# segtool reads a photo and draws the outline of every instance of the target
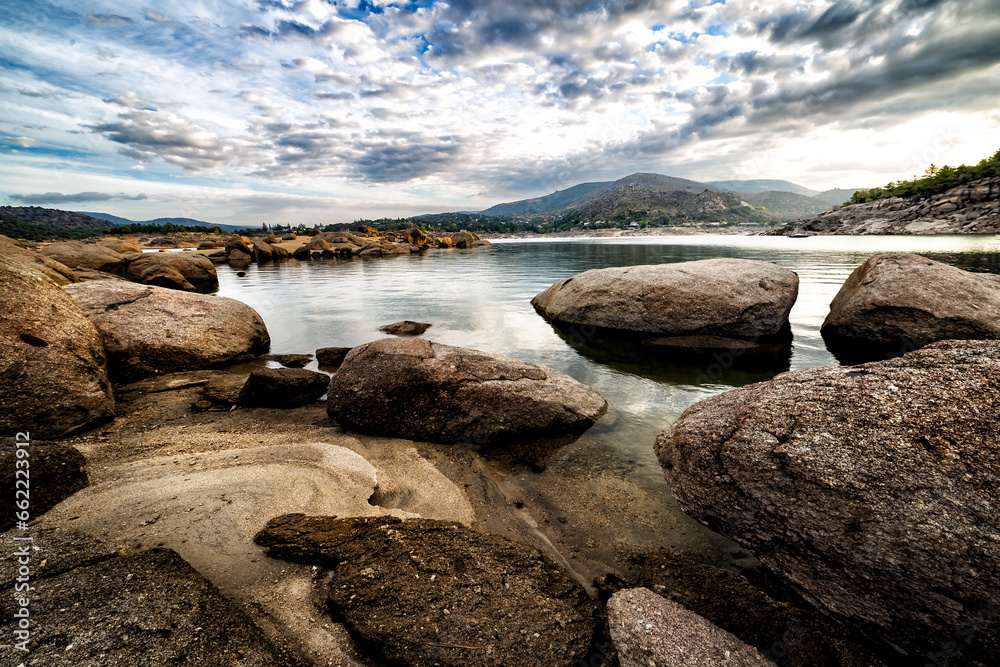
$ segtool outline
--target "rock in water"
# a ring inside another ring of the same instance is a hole
[[[330,606],[362,648],[386,662],[416,666],[574,667],[587,653],[595,628],[595,606],[580,585],[535,549],[450,522],[422,519],[309,517],[299,514],[273,518],[254,539],[273,557],[335,569],[328,590]]]
[[[789,313],[797,298],[799,281],[796,274],[775,264],[753,260],[731,259],[711,259],[680,263],[594,269],[559,281],[532,299],[533,306],[555,321],[567,324],[592,326],[604,329],[655,334],[663,336],[715,336],[739,338],[754,338],[778,334],[787,324]]]
[[[49,257],[72,269],[87,269],[115,273],[119,272],[125,266],[126,261],[122,254],[103,246],[74,241],[54,243],[44,247],[39,251],[43,255]]]
[[[205,292],[217,289],[219,284],[217,272],[211,260],[201,254],[185,252],[173,252],[161,254],[145,254],[128,265],[127,272],[129,279],[139,283],[187,291],[198,291]]]
[[[442,345],[418,338],[389,338],[354,347],[330,382],[327,413],[343,425],[377,434],[450,444],[466,439],[478,443],[583,433],[605,413],[608,404],[595,390],[555,370],[480,351]]]
[[[657,437],[655,450],[675,497],[687,513],[738,542],[822,610],[908,652],[913,664],[924,664],[928,655],[948,649],[949,643],[961,638],[961,655],[972,664],[995,664],[1000,653],[1000,464],[1000,341],[945,341],[895,359],[850,367],[819,368],[785,373],[768,382],[743,387],[695,404]]]
[[[312,355],[304,354],[269,354],[261,357],[262,360],[276,362],[287,368],[302,368],[312,361]]]
[[[219,365],[254,356],[266,350],[270,343],[269,335],[262,319],[252,308],[236,300],[120,281],[92,281],[68,286],[64,288],[97,328],[107,350],[111,377],[118,382],[129,382],[156,375]]]
[[[249,407],[292,408],[313,403],[326,393],[330,378],[325,374],[299,368],[265,368],[254,370],[250,375],[239,396],[239,404]]]
[[[890,353],[897,356],[938,340],[957,339],[1000,339],[1000,276],[969,272],[913,254],[884,254],[871,257],[852,273],[831,303],[831,309],[822,326],[822,335],[832,349],[847,360],[869,360]]]
[[[32,438],[57,438],[114,418],[114,401],[108,377],[105,350],[98,332],[63,290],[47,280],[34,268],[16,263],[0,255],[0,309],[4,314],[0,321],[0,433],[5,437],[28,431]]]
[[[343,362],[347,355],[353,348],[347,347],[329,347],[327,348],[321,348],[316,350],[316,358],[320,366],[340,366]]]
[[[433,324],[406,320],[381,327],[379,331],[392,335],[399,336],[417,336],[422,334],[430,328]]]
[[[609,624],[611,636],[619,653],[621,667],[717,667],[721,666],[744,667],[773,667],[774,663],[766,659],[755,649],[691,611],[644,588],[618,591],[608,601]]]
[[[30,463],[30,515],[32,519],[37,518],[76,491],[86,486],[88,481],[83,454],[74,448],[55,443],[33,441],[26,449]],[[19,469],[16,462],[24,460],[18,457],[14,445],[0,449],[0,483],[12,491],[0,498],[0,531],[7,531],[15,525],[15,489],[21,488],[16,485],[17,479],[25,479],[24,464]]]

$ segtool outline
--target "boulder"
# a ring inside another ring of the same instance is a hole
[[[235,235],[227,236],[224,242],[224,246],[228,253],[232,253],[234,251],[238,251],[250,256],[253,250],[251,241],[246,237]]]
[[[0,320],[0,435],[7,437],[19,432],[29,432],[34,438],[58,438],[111,419],[114,415],[114,401],[108,377],[105,350],[97,330],[61,288],[43,278],[35,268],[16,263],[0,254],[0,309],[5,314]]]
[[[379,331],[392,335],[399,336],[417,336],[423,334],[433,325],[429,323],[424,323],[406,320],[387,325],[380,327]]]
[[[300,260],[308,259],[311,255],[311,251],[305,246],[300,246],[293,251],[292,254],[293,257]]]
[[[43,247],[40,251],[41,254],[55,260],[72,269],[88,269],[116,273],[123,269],[126,262],[121,254],[103,246],[78,242],[74,241],[54,243]]]
[[[132,253],[141,253],[142,249],[135,244],[121,239],[113,239],[103,243],[103,246],[121,254]]]
[[[273,361],[278,363],[287,368],[302,368],[312,361],[312,355],[304,354],[267,354],[260,358],[265,361]]]
[[[219,284],[217,272],[212,261],[203,255],[192,252],[175,252],[163,254],[145,254],[129,264],[126,274],[129,279],[135,282],[178,290],[207,292],[217,289]]]
[[[420,229],[415,227],[411,227],[404,232],[402,236],[403,240],[412,245],[419,246],[427,245],[430,241],[426,234]]]
[[[821,328],[822,335],[832,349],[851,360],[852,355],[866,360],[892,353],[896,356],[938,340],[957,339],[1000,339],[1000,276],[969,272],[913,254],[884,254],[871,257],[851,274],[832,302],[830,311]]]
[[[293,241],[298,239],[297,235],[293,233],[286,233],[282,235],[281,240],[284,241]]]
[[[239,396],[239,404],[248,407],[292,408],[316,402],[327,390],[330,378],[326,374],[298,368],[265,368],[254,370],[250,375]]]
[[[251,255],[237,248],[228,251],[228,261],[235,263],[249,263],[251,260]]]
[[[79,282],[80,278],[76,272],[59,262],[49,257],[26,250],[23,244],[7,237],[0,236],[0,256],[19,264],[40,277],[58,286]]]
[[[328,415],[343,425],[371,433],[449,444],[469,439],[479,442],[580,434],[594,424],[605,412],[608,404],[595,390],[555,370],[479,351],[437,344],[418,338],[389,338],[354,347],[331,380],[328,392]]]
[[[221,246],[216,242],[207,240],[200,243],[197,248],[200,250],[217,249]]]
[[[691,611],[644,588],[618,591],[608,601],[608,616],[610,633],[617,649],[621,667],[717,667],[721,666],[744,667],[758,667],[775,666],[755,649]]]
[[[451,236],[452,243],[454,247],[462,249],[471,248],[476,241],[480,240],[478,236],[470,232],[465,231],[456,233]]]
[[[798,295],[798,275],[773,263],[739,259],[710,259],[690,262],[595,269],[560,280],[531,300],[535,308],[557,322],[575,325],[587,325],[604,329],[655,334],[662,336],[715,336],[750,339],[776,335],[787,327],[789,313]]]
[[[316,357],[320,366],[340,366],[343,362],[347,355],[353,348],[347,347],[329,347],[316,349]]]
[[[254,237],[252,241],[253,258],[257,263],[271,260],[274,256],[274,251],[269,243],[260,237]]]
[[[768,382],[746,386],[695,404],[656,438],[655,450],[676,499],[688,514],[739,543],[825,613],[906,651],[914,664],[924,664],[923,656],[946,650],[960,635],[962,657],[971,664],[991,664],[1000,653],[1000,610],[996,606],[1000,576],[1000,341],[948,341],[935,343],[899,358],[851,367],[819,368],[785,373]]]
[[[336,616],[342,618],[356,643],[382,663],[423,666],[574,667],[587,654],[595,629],[596,607],[579,584],[535,549],[452,522],[422,519],[310,517],[292,514],[272,519],[254,539],[273,557],[334,569],[325,593]]]
[[[305,248],[311,252],[315,251],[320,252],[330,249],[330,245],[325,239],[320,236],[315,236],[306,244]]]
[[[31,596],[29,653],[23,653],[24,664],[69,667],[84,665],[130,666],[137,665],[236,665],[243,667],[274,667],[289,664],[267,639],[263,632],[215,587],[174,552],[166,549],[121,554],[118,546],[105,546],[81,535],[48,529],[33,529],[31,543],[14,541],[16,534],[4,533],[0,539],[5,554],[16,553],[29,543],[36,549],[30,556],[32,586],[39,591]],[[14,655],[13,640],[19,620],[13,616],[15,597],[9,596],[1,622],[10,655]],[[1,583],[5,592],[14,589],[16,568],[7,568]]]
[[[273,259],[287,258],[287,257],[291,256],[291,252],[286,248],[280,245],[274,244],[269,244],[269,247],[272,253]]]
[[[244,375],[226,374],[211,378],[205,385],[203,391],[203,398],[212,406],[222,406],[227,408],[239,403],[240,395],[249,378]]]
[[[5,488],[11,490],[0,498],[0,531],[6,531],[14,526],[18,509],[15,505],[15,489],[19,488],[16,484],[18,479],[30,479],[30,519],[37,518],[76,491],[86,486],[88,481],[83,455],[75,449],[61,444],[29,440],[28,447],[18,448],[12,444],[0,450],[0,478]],[[24,449],[29,466],[27,474],[24,469],[25,460],[17,456],[18,449]],[[17,464],[18,460],[22,463],[20,469]],[[30,478],[23,477],[30,472]],[[16,474],[21,469],[21,475]]]
[[[132,283],[112,281],[96,281],[67,286],[66,290],[100,332],[108,355],[110,374],[116,381],[127,382],[161,374],[216,366],[251,357],[266,351],[270,341],[264,322],[252,308],[236,300]]]

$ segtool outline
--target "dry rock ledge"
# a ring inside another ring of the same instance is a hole
[[[959,652],[965,665],[995,664],[1000,652],[1000,611],[997,607],[1000,572],[1000,342],[990,341],[941,341],[897,359],[849,367],[821,368],[786,373],[768,382],[743,387],[695,404],[657,437],[655,450],[675,497],[687,513],[738,542],[823,611],[905,651],[910,664],[924,664],[941,651]]]
[[[966,271],[913,254],[884,254],[871,257],[853,272],[831,303],[831,309],[820,330],[830,348],[846,361],[854,357],[871,359],[889,352],[897,356],[935,341],[953,339],[1000,339],[1000,276]]]
[[[559,323],[662,336],[715,336],[746,339],[776,335],[787,325],[789,313],[797,298],[799,281],[796,274],[775,264],[753,260],[729,259],[712,259],[691,262],[598,269],[590,270],[559,281],[532,299],[532,306]]]
[[[266,351],[271,341],[263,320],[252,308],[236,300],[120,281],[100,280],[69,285],[64,288],[98,330],[108,354],[111,377],[117,382],[127,382],[159,374],[217,366]]]
[[[329,383],[327,411],[340,424],[365,432],[447,444],[463,441],[482,444],[513,439],[582,434],[606,412],[608,404],[595,390],[555,370],[480,351],[442,345],[418,338],[389,338],[354,347]]]

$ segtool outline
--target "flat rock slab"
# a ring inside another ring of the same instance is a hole
[[[107,350],[112,378],[119,382],[129,382],[156,375],[212,367],[254,356],[267,350],[270,340],[264,321],[252,308],[238,301],[222,297],[198,294],[154,286],[114,281],[96,281],[70,285],[64,288],[97,328]]]
[[[406,320],[387,325],[380,327],[379,331],[392,335],[399,336],[415,336],[420,335],[427,331],[433,325],[429,323],[424,323]]]
[[[117,273],[125,266],[126,261],[122,254],[103,246],[75,241],[54,243],[41,248],[40,254],[55,260],[72,269],[87,269]]]
[[[711,259],[680,263],[594,269],[560,280],[532,299],[532,305],[551,319],[564,324],[593,326],[601,329],[656,334],[663,336],[717,336],[739,338],[754,338],[775,335],[787,326],[788,315],[797,298],[799,281],[796,274],[775,264],[753,260],[729,259]]]
[[[136,665],[224,665],[258,667],[286,665],[259,628],[174,552],[163,548],[123,556],[86,538],[44,531],[31,543],[14,541],[8,532],[2,540],[5,554],[15,553],[26,544],[32,545],[30,561],[41,568],[32,571],[31,638],[23,660],[26,665],[132,667]],[[10,643],[16,626],[13,583],[9,577],[4,582],[2,632]]]
[[[14,525],[16,508],[15,503],[15,489],[26,489],[24,498],[30,501],[30,518],[35,519],[78,490],[85,487],[88,480],[83,456],[77,449],[57,443],[32,442],[29,447],[24,448],[28,456],[19,458],[15,447],[8,442],[0,452],[0,484],[9,491],[0,498],[0,530],[7,530]],[[16,485],[20,479],[21,485]]]
[[[265,368],[254,370],[250,375],[240,393],[239,404],[249,407],[291,408],[313,403],[326,393],[330,378],[326,374],[298,368]]]
[[[977,630],[963,635],[962,656],[972,664],[992,664],[1000,654],[1000,611],[996,606],[1000,577],[1000,341],[944,341],[895,359],[852,367],[819,368],[785,373],[770,381],[736,389],[695,404],[656,438],[655,450],[674,495],[686,513],[741,544],[822,611],[919,656],[945,650],[963,627]]]
[[[419,666],[536,666],[555,667],[576,665],[587,653],[595,628],[595,606],[578,583],[532,548],[450,522],[421,519],[307,517],[300,514],[273,518],[255,539],[273,557],[335,569],[328,588],[331,611],[343,619],[353,638],[375,657],[392,663]]]
[[[766,667],[774,667],[774,663],[764,658],[757,650],[693,612],[646,589],[640,588],[620,591],[611,597],[608,603],[609,624],[611,635],[619,654],[619,660],[622,667]]]
[[[372,342],[354,348],[329,383],[327,413],[341,424],[365,432],[449,444],[464,440],[479,443],[497,442],[520,438],[577,435],[591,426],[606,412],[607,402],[593,389],[557,371],[494,354],[438,344],[419,338],[392,338]]]

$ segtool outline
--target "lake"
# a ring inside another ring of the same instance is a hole
[[[621,550],[672,546],[737,566],[746,556],[734,544],[714,535],[682,514],[672,499],[652,450],[655,435],[695,402],[731,388],[771,378],[780,371],[836,364],[818,332],[831,301],[848,275],[870,255],[886,252],[913,252],[969,270],[1000,273],[1000,237],[989,236],[828,237],[663,236],[602,239],[517,240],[496,241],[492,247],[466,251],[431,250],[420,255],[250,265],[243,278],[225,264],[219,266],[220,294],[246,302],[260,313],[270,330],[273,353],[310,353],[323,346],[352,346],[384,337],[377,328],[405,318],[434,324],[424,337],[440,343],[488,351],[555,368],[598,390],[610,404],[608,414],[578,441],[511,459],[498,455],[490,459],[504,493],[514,501],[523,502],[542,533],[587,576],[614,562]],[[724,257],[771,261],[794,271],[800,276],[799,298],[789,317],[794,341],[789,355],[750,367],[718,365],[712,359],[687,361],[653,356],[632,344],[593,340],[557,330],[531,308],[530,299],[559,279],[593,268],[688,261]]]

